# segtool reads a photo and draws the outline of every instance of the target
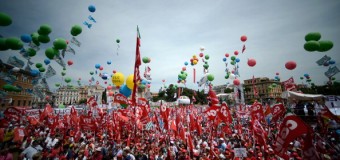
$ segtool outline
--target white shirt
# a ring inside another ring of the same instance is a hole
[[[29,160],[33,160],[33,157],[37,152],[38,154],[38,150],[34,148],[31,146],[30,146],[26,148],[22,153],[26,159],[27,158]]]
[[[59,140],[56,138],[52,139],[51,137],[47,137],[45,141],[45,143],[47,143],[46,147],[47,145],[47,148],[51,148],[50,149],[54,147],[55,145]]]

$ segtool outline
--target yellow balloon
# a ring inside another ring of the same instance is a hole
[[[193,59],[196,59],[197,58],[196,55],[193,55]]]
[[[126,82],[126,86],[130,89],[132,90],[134,86],[134,81],[133,83],[134,76],[135,75],[131,74],[127,77]]]
[[[120,73],[121,72],[116,72],[112,77],[112,83],[116,86],[122,86],[120,85],[124,84],[124,78],[125,80],[124,74]]]
[[[193,64],[195,65],[199,62],[197,60],[193,60]]]

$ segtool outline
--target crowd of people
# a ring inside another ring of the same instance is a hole
[[[229,124],[221,122],[215,125],[204,116],[200,121],[202,128],[202,133],[196,130],[190,131],[190,123],[183,123],[183,127],[185,131],[186,138],[184,139],[173,130],[167,130],[162,126],[155,126],[150,129],[143,129],[123,127],[119,136],[109,136],[108,130],[100,133],[99,134],[88,130],[79,130],[80,135],[78,138],[74,128],[68,128],[64,130],[58,128],[53,130],[42,123],[32,125],[28,122],[22,122],[18,125],[12,124],[5,128],[1,128],[0,141],[0,160],[15,160],[19,159],[34,160],[42,159],[61,160],[110,160],[115,159],[132,160],[136,159],[141,160],[180,160],[195,159],[199,160],[220,159],[261,159],[270,160],[281,159],[275,153],[273,148],[278,128],[275,124],[263,124],[268,134],[266,146],[259,144],[253,135],[253,131],[250,126],[250,122],[248,118],[238,118],[236,110],[232,110],[233,123]],[[335,129],[326,132],[321,134],[320,128],[317,123],[314,129],[315,134],[313,138],[314,145],[321,159],[340,159],[340,138]],[[304,140],[300,137],[291,142],[288,148],[287,153],[290,159],[295,160],[303,159],[303,153]],[[21,139],[15,139],[15,128],[24,128],[24,137]],[[198,114],[204,115],[204,110],[194,107]],[[152,109],[157,115],[157,109]],[[175,116],[175,112],[169,116]],[[193,138],[188,140],[189,136]]]

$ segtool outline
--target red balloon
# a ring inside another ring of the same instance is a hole
[[[185,71],[186,69],[186,67],[182,67],[182,70]]]
[[[279,75],[279,72],[277,72],[276,75]]]
[[[109,96],[113,96],[114,94],[111,90],[109,93]]]
[[[244,42],[247,40],[247,36],[243,35],[242,37],[241,35],[241,41]]]
[[[234,79],[233,82],[233,84],[237,86],[240,85],[240,80],[238,79]]]
[[[239,53],[240,52],[236,51],[235,50],[234,55],[238,55]]]
[[[292,70],[296,68],[297,65],[296,62],[292,61],[287,61],[289,62],[286,62],[285,66],[288,70]]]
[[[234,74],[235,72],[233,69],[231,73]]]
[[[81,80],[80,76],[78,79],[79,80]]]
[[[256,64],[256,60],[251,58],[249,59],[248,60],[247,64],[251,67],[255,66]]]
[[[165,79],[163,79],[162,82],[165,82]]]
[[[107,86],[107,89],[110,90],[112,89],[112,86]]]
[[[199,56],[202,57],[205,55],[202,53],[200,53]]]
[[[99,70],[103,70],[103,68],[104,67],[100,66]]]
[[[66,40],[66,43],[69,44],[69,42],[70,41]]]
[[[152,86],[149,84],[147,84],[147,87],[150,88]]]
[[[225,57],[229,57],[229,53],[227,53],[226,52]]]
[[[113,73],[116,73],[116,70],[113,70]]]
[[[193,60],[191,57],[190,62],[193,62],[194,59]]]
[[[69,66],[73,64],[73,61],[72,60],[68,60],[67,63]]]
[[[46,96],[45,99],[47,100],[51,97],[48,96]]]
[[[104,84],[107,84],[107,81],[105,81]]]

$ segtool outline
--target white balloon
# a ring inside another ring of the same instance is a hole
[[[237,77],[233,74],[231,74],[230,73],[229,78],[233,80],[234,79]]]
[[[202,53],[205,49],[205,47],[201,46],[200,49],[201,52],[202,50]]]
[[[20,68],[16,67],[12,68],[12,71],[17,72],[21,71],[20,70]]]

